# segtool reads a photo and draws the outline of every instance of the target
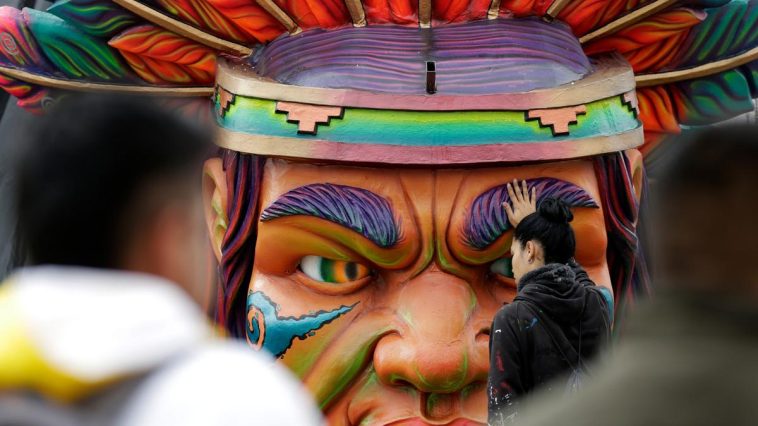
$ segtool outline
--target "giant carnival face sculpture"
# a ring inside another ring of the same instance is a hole
[[[514,298],[516,289],[510,266],[510,226],[501,204],[507,200],[506,183],[524,178],[540,195],[560,197],[576,210],[577,257],[598,284],[613,287],[607,256],[609,237],[622,241],[634,227],[643,174],[638,146],[643,143],[631,70],[623,60],[610,56],[590,63],[566,25],[527,19],[483,21],[431,30],[383,27],[316,32],[272,42],[249,63],[220,62],[215,110],[219,126],[218,143],[227,149],[224,158],[208,161],[208,198],[217,204],[209,222],[227,285],[223,320],[254,347],[270,351],[302,378],[334,424],[387,424],[400,421],[486,421],[489,325],[497,309]],[[620,206],[607,201],[623,192]],[[635,261],[634,251],[615,254]],[[631,269],[620,279],[631,280]]]
[[[509,199],[504,186],[513,179],[524,180],[542,197],[560,197],[574,209],[578,260],[598,284],[614,289],[617,313],[647,287],[645,265],[637,243],[638,212],[645,185],[642,156],[683,125],[701,125],[751,109],[757,92],[758,2],[715,0],[688,2],[687,9],[672,1],[448,1],[162,0],[62,0],[45,12],[0,8],[0,86],[19,98],[19,104],[36,112],[70,91],[139,92],[166,98],[211,96],[220,155],[207,161],[203,186],[211,244],[219,263],[218,321],[235,337],[246,339],[253,349],[269,351],[304,381],[332,424],[484,424],[489,325],[496,310],[516,295],[508,254],[512,231],[501,204]],[[209,111],[207,100],[170,102],[183,112]]]

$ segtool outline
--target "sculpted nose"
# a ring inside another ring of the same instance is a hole
[[[470,319],[477,305],[476,296],[467,282],[433,267],[403,286],[396,304],[397,314],[405,326],[397,333],[385,336],[378,342],[374,355],[374,365],[380,380],[389,385],[410,385],[423,392],[448,393],[460,390],[473,382],[487,377],[487,339],[477,339],[478,331]]]

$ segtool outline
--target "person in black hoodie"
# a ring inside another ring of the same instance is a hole
[[[512,205],[504,204],[510,222],[515,228],[511,249],[513,271],[518,293],[513,302],[502,307],[495,316],[490,333],[490,368],[488,380],[489,410],[489,425],[513,424],[517,419],[519,398],[544,385],[554,390],[572,392],[580,385],[581,377],[585,371],[585,362],[594,356],[610,337],[612,297],[609,290],[595,285],[574,258],[576,243],[574,233],[569,224],[573,219],[573,214],[561,200],[546,197],[537,208],[535,192],[529,193],[525,186],[515,182],[508,189]]]

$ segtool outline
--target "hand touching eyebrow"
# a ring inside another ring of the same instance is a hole
[[[582,188],[572,183],[554,178],[537,178],[523,181],[519,189],[517,182],[496,186],[477,196],[469,209],[469,216],[466,220],[463,231],[463,237],[466,244],[475,249],[485,249],[504,233],[514,227],[513,220],[504,208],[504,204],[514,203],[512,209],[517,223],[527,214],[519,214],[516,218],[516,205],[525,204],[524,208],[532,209],[532,201],[534,201],[533,212],[542,200],[549,197],[560,199],[573,208],[577,207],[600,208],[595,200]],[[518,202],[516,192],[519,192]]]
[[[528,188],[526,180],[522,181],[520,186],[515,178],[512,183],[507,183],[507,189],[510,199],[502,204],[506,211],[510,223],[514,228],[527,216],[537,211],[537,206],[536,187],[532,187],[530,192]]]

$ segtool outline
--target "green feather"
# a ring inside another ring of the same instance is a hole
[[[751,93],[751,81],[753,77],[742,69],[735,69],[709,77],[680,82],[675,85],[675,92],[680,94],[676,97],[677,115],[681,124],[689,126],[696,126],[710,124],[754,110]]]
[[[46,11],[77,26],[82,30],[97,37],[110,38],[126,28],[134,25],[138,23],[138,19],[133,15],[122,8],[107,0],[64,0],[56,3]]]
[[[735,0],[721,7],[706,9],[707,16],[704,21],[693,28],[687,40],[682,44],[687,47],[676,62],[676,68],[685,68],[704,64],[738,55],[758,46],[758,0]]]
[[[69,77],[76,79],[89,79],[105,81],[122,80],[128,75],[128,71],[117,55],[106,43],[95,38],[80,30],[75,26],[52,14],[31,9],[24,9],[29,18],[29,27],[45,55],[55,67]]]

